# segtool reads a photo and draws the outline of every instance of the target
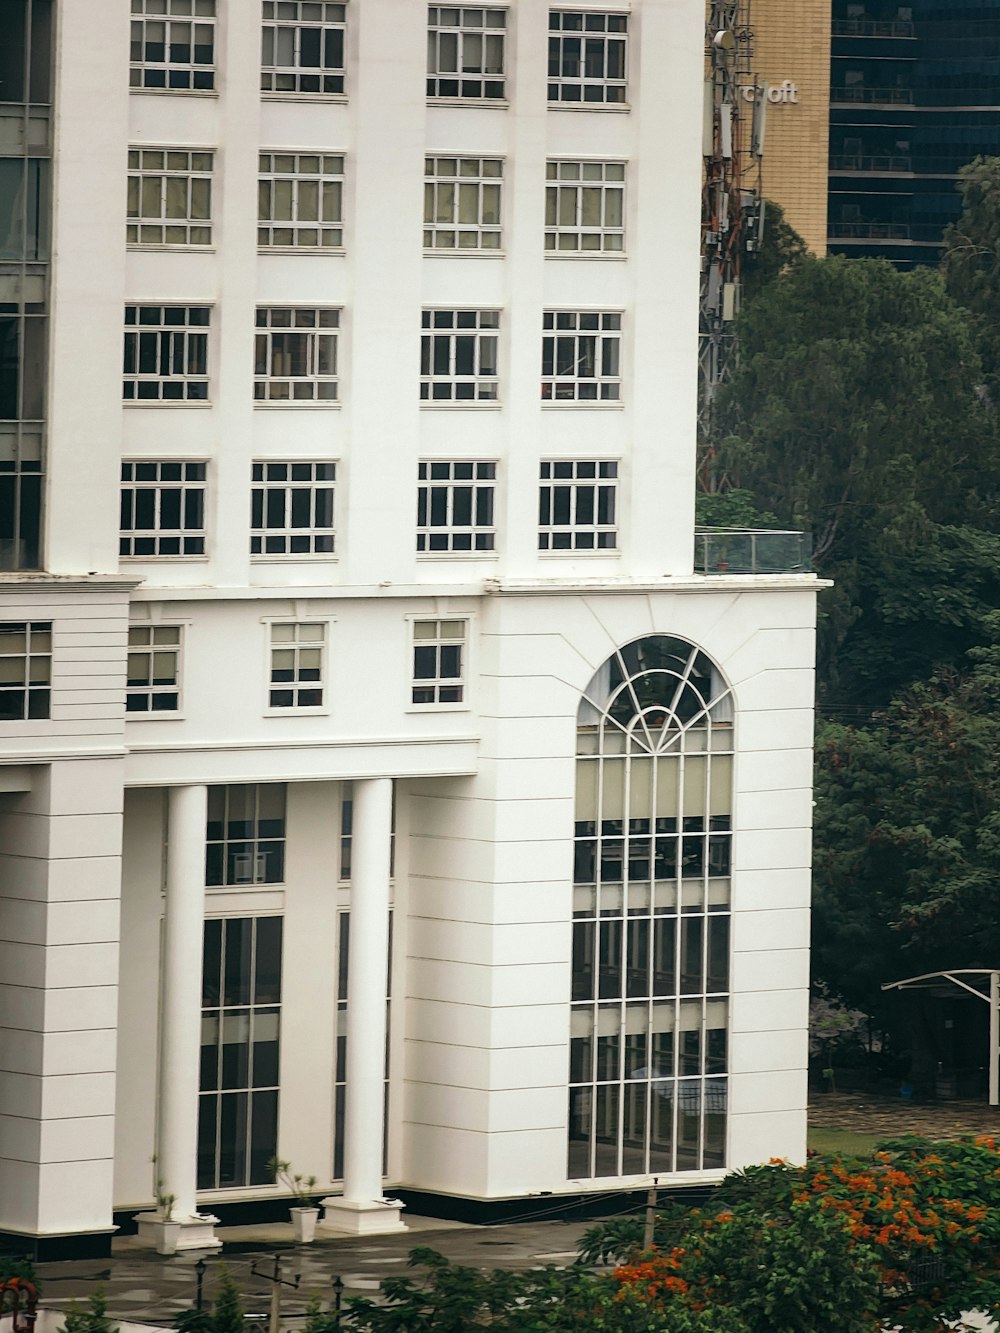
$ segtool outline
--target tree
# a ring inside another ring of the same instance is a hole
[[[805,241],[786,219],[782,207],[773,200],[764,200],[765,222],[762,243],[744,263],[741,286],[741,297],[744,302],[750,301],[766,286],[801,263],[810,253]]]
[[[941,276],[930,269],[901,274],[886,262],[806,258],[747,302],[738,324],[740,356],[730,381],[720,393],[721,465],[737,485],[750,491],[758,509],[774,514],[782,526],[813,532],[815,568],[837,582],[821,599],[820,685],[823,702],[885,704],[897,688],[929,673],[939,651],[952,662],[977,640],[979,621],[997,597],[995,536],[1000,530],[1000,457],[996,420],[978,391],[983,377],[973,317],[946,294]],[[914,581],[926,591],[927,579],[940,580],[937,606],[912,596]],[[896,641],[901,632],[910,639],[902,656]]]
[[[106,1314],[107,1306],[106,1296],[102,1288],[97,1288],[84,1305],[74,1301],[67,1311],[60,1333],[118,1333],[117,1327]]]
[[[881,982],[949,967],[990,966],[1000,953],[1000,928],[995,909],[996,885],[1000,877],[1000,720],[995,703],[1000,695],[1000,613],[994,612],[983,624],[992,641],[972,651],[970,672],[945,670],[900,695],[870,727],[860,729],[830,722],[820,727],[817,740],[816,797],[816,846],[814,862],[814,972],[847,998],[892,1027],[896,1016],[880,992]]]
[[[945,228],[942,268],[948,290],[954,299],[981,318],[980,331],[987,370],[991,378],[995,396],[997,374],[1000,370],[1000,336],[997,329],[997,311],[1000,306],[1000,157],[979,156],[959,172],[963,207],[961,219]]]

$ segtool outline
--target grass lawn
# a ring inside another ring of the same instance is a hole
[[[821,1153],[836,1153],[846,1155],[869,1155],[873,1150],[877,1143],[889,1136],[885,1134],[863,1133],[841,1128],[812,1127],[808,1129],[807,1143],[809,1148]]]

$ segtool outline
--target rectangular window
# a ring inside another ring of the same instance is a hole
[[[343,192],[344,156],[337,154],[263,152],[259,156],[258,209],[258,247],[335,248],[343,245]]]
[[[205,555],[205,498],[206,464],[202,462],[158,461],[127,461],[122,463],[121,477],[120,536],[119,554],[124,557],[201,556]]]
[[[323,705],[323,687],[325,644],[325,625],[317,623],[275,623],[271,627],[269,707],[285,709],[298,708],[317,708]]]
[[[418,479],[417,552],[424,553],[465,552],[489,552],[495,549],[494,505],[496,462],[424,461],[419,464]]]
[[[624,208],[625,162],[596,162],[560,160],[547,162],[546,170],[545,217],[545,250],[559,253],[621,253],[624,248]]]
[[[421,367],[421,400],[435,402],[460,402],[495,401],[498,396],[499,311],[469,310],[425,310],[422,314]]]
[[[169,90],[212,90],[215,86],[215,28],[216,0],[131,0],[130,87],[140,89]]]
[[[208,306],[129,305],[125,307],[124,372],[123,398],[128,402],[208,401],[208,334],[211,310]]]
[[[128,153],[127,241],[131,244],[185,246],[210,245],[212,239],[211,216],[211,198],[213,155],[210,151],[134,147]]]
[[[283,883],[284,877],[286,787],[280,784],[244,784],[209,787],[206,853],[206,883],[207,887]]]
[[[613,312],[548,311],[543,314],[543,335],[541,395],[543,400],[559,402],[619,402],[621,395],[620,347],[622,314]]]
[[[550,103],[623,105],[626,101],[627,14],[553,10],[549,17],[548,98]]]
[[[3,451],[7,456],[0,456],[0,570],[36,569],[40,567],[41,503],[43,476],[40,439],[24,431],[19,442],[16,436],[2,439]]]
[[[283,921],[280,915],[206,920],[204,926],[199,1115],[197,1159],[197,1188],[207,1189],[270,1184],[274,1177],[268,1165],[276,1153],[279,1088],[279,1055]]]
[[[545,551],[615,550],[617,546],[616,503],[618,464],[613,461],[543,461],[540,471],[539,514],[539,549]]]
[[[462,703],[464,696],[464,661],[467,632],[467,621],[460,619],[448,620],[420,620],[413,623],[413,678],[411,699],[414,704]]]
[[[256,314],[254,399],[259,402],[302,403],[334,403],[338,396],[337,361],[337,331],[339,324],[340,310],[325,308],[319,309],[258,307]]]
[[[257,462],[252,465],[251,526],[251,556],[297,556],[328,555],[334,553],[334,488],[336,465],[332,462]]]
[[[180,626],[142,625],[129,627],[128,636],[126,709],[127,713],[173,713],[179,709],[180,660],[182,631]]]
[[[460,157],[428,157],[425,161],[424,213],[424,247],[431,249],[498,249],[501,244],[501,197],[503,160],[496,158]]]
[[[507,10],[498,8],[432,6],[428,10],[427,96],[431,98],[457,98],[481,100],[503,99],[505,95],[505,45]]]
[[[261,89],[265,92],[299,94],[342,94],[344,90],[346,5],[342,3],[326,3],[319,0],[264,0],[263,12]]]
[[[45,157],[27,155],[23,157],[0,156],[0,262],[12,261],[43,262],[49,260],[50,238],[50,198],[51,164]],[[24,153],[40,154],[44,149],[29,143]],[[4,87],[3,76],[5,72],[0,66],[0,88]],[[11,145],[4,148],[4,153],[19,151]]]
[[[0,622],[0,722],[49,718],[52,651],[52,622]]]

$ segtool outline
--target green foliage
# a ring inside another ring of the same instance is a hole
[[[829,722],[820,727],[817,739],[814,878],[814,967],[819,976],[832,977],[847,1000],[877,1006],[884,1021],[893,1017],[878,989],[883,981],[947,967],[989,966],[1000,950],[1000,928],[995,905],[1000,866],[1000,676],[995,645],[988,644],[976,651],[974,670],[963,676],[947,670],[905,692],[864,730]],[[1000,615],[986,620],[984,632],[1000,636]]]
[[[761,511],[749,490],[733,488],[725,491],[710,493],[699,492],[696,496],[696,522],[698,526],[743,528],[763,528],[775,526],[777,520],[773,514]]]
[[[960,171],[960,186],[963,202],[961,219],[945,228],[942,267],[949,294],[980,319],[980,334],[986,363],[995,391],[997,374],[1000,369],[1000,335],[997,328],[996,314],[1000,300],[1000,157],[979,156]]]
[[[238,1288],[227,1270],[223,1268],[220,1273],[211,1315],[211,1333],[243,1333],[244,1325],[244,1312]]]
[[[813,532],[816,570],[837,580],[821,599],[820,698],[879,705],[939,661],[954,664],[977,641],[983,619],[999,598],[1000,460],[996,419],[978,391],[983,374],[973,317],[946,294],[940,274],[926,269],[902,274],[886,262],[807,258],[748,302],[739,321],[740,356],[729,383],[719,395],[718,420],[725,436],[720,447],[719,470],[752,495],[757,510],[774,515],[781,526]]]
[[[762,290],[780,276],[792,270],[810,254],[805,241],[786,220],[781,206],[774,201],[766,200],[763,242],[753,255],[745,261],[742,276],[742,298],[744,302],[751,300]]]
[[[178,1312],[174,1320],[174,1325],[179,1333],[214,1333],[214,1325],[211,1311],[206,1309],[198,1310],[192,1308]]]
[[[302,1327],[304,1333],[336,1333],[340,1326],[336,1312],[324,1310],[318,1295],[312,1295],[307,1303],[304,1323]]]
[[[86,1303],[73,1302],[67,1311],[60,1333],[118,1333],[117,1326],[106,1314],[107,1304],[105,1293],[102,1288],[98,1288],[89,1298]]]

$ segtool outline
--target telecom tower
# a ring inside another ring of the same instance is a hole
[[[734,322],[739,308],[740,278],[744,254],[754,253],[763,235],[764,210],[761,181],[766,91],[752,71],[753,43],[750,0],[709,0],[706,24],[706,69],[703,152],[705,161],[702,212],[702,229],[699,364],[699,482],[703,490],[716,491],[722,482],[713,469],[712,412],[717,389],[727,376],[734,349]]]

